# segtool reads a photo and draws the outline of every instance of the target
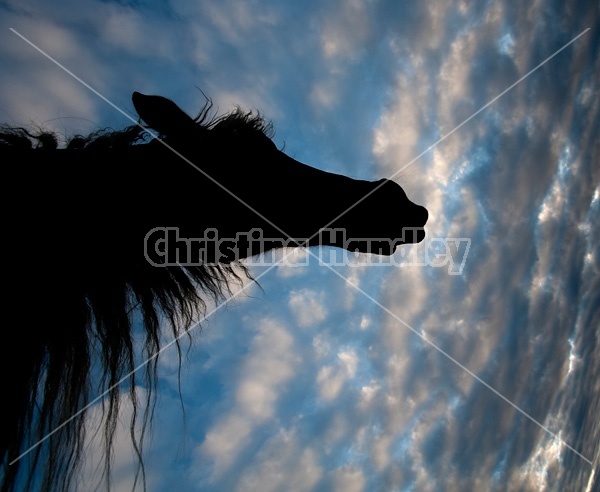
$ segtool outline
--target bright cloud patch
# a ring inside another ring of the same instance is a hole
[[[290,294],[288,304],[298,324],[303,327],[310,326],[323,321],[327,315],[327,310],[324,304],[324,298],[323,294],[313,290],[307,289],[303,289],[299,291],[292,291]]]

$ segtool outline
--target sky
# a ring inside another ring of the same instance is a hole
[[[600,454],[600,228],[599,5],[589,1],[436,1],[334,0],[283,2],[263,0],[87,2],[1,1],[0,6],[0,120],[12,125],[34,125],[70,134],[131,124],[122,112],[137,120],[131,101],[132,91],[167,96],[195,116],[208,95],[222,113],[240,107],[259,110],[275,127],[274,142],[290,156],[313,167],[361,179],[392,178],[401,184],[411,200],[428,208],[427,239],[418,246],[403,246],[391,264],[375,266],[364,260],[329,267],[299,253],[304,266],[251,267],[259,281],[212,314],[193,334],[195,341],[181,372],[181,390],[185,419],[178,394],[177,352],[168,349],[161,355],[158,405],[152,435],[146,444],[147,490],[262,491],[598,490]],[[113,485],[116,491],[131,490],[134,460],[125,425],[117,443]],[[93,483],[94,451],[91,445],[83,482]],[[10,27],[62,65],[63,69],[12,31]],[[308,190],[292,190],[299,199],[311,199]]]

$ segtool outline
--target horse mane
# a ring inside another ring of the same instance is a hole
[[[111,485],[111,465],[123,384],[133,409],[130,425],[131,441],[138,460],[133,488],[147,486],[142,456],[144,437],[151,421],[156,403],[157,366],[165,329],[175,340],[180,370],[183,356],[180,338],[186,335],[191,340],[188,330],[206,311],[208,299],[216,301],[232,294],[231,285],[252,278],[247,268],[239,264],[198,265],[157,268],[143,264],[128,278],[118,278],[118,287],[108,293],[99,289],[85,292],[85,303],[73,312],[66,313],[48,301],[39,308],[40,319],[31,321],[23,327],[9,328],[12,333],[3,344],[2,369],[11,373],[8,392],[10,409],[1,433],[3,475],[0,486],[3,492],[36,488],[47,491],[70,490],[81,468],[88,424],[86,407],[95,395],[107,392],[101,404],[102,419],[95,432],[102,436],[103,453],[102,478],[109,489]],[[55,153],[65,149],[80,153],[82,166],[86,156],[109,150],[117,151],[136,145],[158,145],[140,125],[134,125],[118,131],[107,129],[88,134],[72,136],[62,147],[60,136],[52,132],[5,126],[0,127],[0,156],[21,157],[26,163],[28,156]],[[265,138],[272,138],[272,126],[258,114],[238,109],[224,116],[211,116],[212,102],[208,100],[194,121],[198,135],[228,136],[231,132]],[[25,314],[37,297],[32,297],[32,271],[25,270],[26,274],[16,272],[14,290],[22,294],[18,308]],[[10,361],[9,353],[20,344],[27,347],[20,362]],[[134,372],[140,360],[149,360],[141,377]],[[135,388],[140,382],[147,389],[142,399]],[[142,326],[141,349],[136,333],[136,326]],[[183,141],[192,135],[178,135],[177,141]],[[5,162],[5,165],[18,166],[23,162]],[[165,136],[166,143],[177,145]],[[32,446],[37,446],[20,459]],[[71,285],[77,294],[77,285]]]
[[[209,98],[194,120],[198,130],[213,130],[216,134],[239,133],[249,135],[261,136],[270,140],[275,135],[272,123],[265,120],[259,112],[245,111],[238,105],[234,111],[221,115],[210,114],[214,106]],[[107,128],[95,131],[86,136],[80,135],[75,135],[67,139],[65,148],[71,150],[83,150],[94,152],[101,150],[120,148],[147,142],[151,135],[141,124],[135,124],[120,130],[114,130]],[[57,133],[40,129],[35,133],[23,127],[13,127],[6,125],[0,125],[0,148],[10,147],[22,150],[58,150],[61,139]],[[169,137],[158,133],[156,136],[168,143]]]

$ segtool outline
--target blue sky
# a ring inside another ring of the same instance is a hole
[[[160,366],[160,394],[153,435],[146,448],[149,490],[592,490],[592,465],[598,468],[600,273],[598,214],[600,209],[599,6],[585,1],[493,2],[395,2],[382,0],[134,2],[49,2],[23,0],[0,3],[0,120],[13,125],[36,125],[70,134],[130,124],[125,117],[10,31],[14,28],[135,119],[131,98],[132,91],[168,96],[194,116],[203,104],[202,89],[223,113],[239,106],[258,110],[275,125],[275,142],[292,157],[315,167],[365,180],[394,176],[412,200],[429,209],[428,238],[469,238],[471,247],[459,275],[450,275],[447,266],[338,266],[334,269],[360,287],[361,293],[315,260],[304,267],[279,267],[260,277],[261,290],[254,286],[204,322],[182,371],[182,392],[186,413],[185,429],[177,389],[177,353],[165,350]],[[125,430],[116,448],[115,490],[131,489],[133,456]],[[587,33],[401,172],[405,165],[586,29]],[[409,329],[414,329],[563,441],[559,441]],[[95,454],[92,446],[85,480],[91,480]],[[297,190],[298,197],[310,199],[308,190]]]

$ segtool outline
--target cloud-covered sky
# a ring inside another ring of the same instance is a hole
[[[194,334],[194,346],[182,371],[183,419],[177,384],[177,353],[164,351],[160,368],[160,395],[153,435],[145,448],[149,490],[310,490],[327,491],[416,490],[591,490],[598,485],[600,390],[600,229],[599,6],[587,1],[400,2],[380,0],[337,0],[282,2],[262,0],[87,2],[18,0],[0,3],[0,120],[13,125],[36,125],[71,134],[108,126],[118,128],[130,123],[124,116],[8,29],[16,30],[135,119],[130,97],[133,90],[169,97],[194,116],[203,104],[202,90],[224,112],[238,106],[257,109],[275,125],[275,143],[292,157],[318,168],[366,180],[394,176],[412,200],[429,209],[426,243],[398,252],[395,266],[345,265],[332,267],[360,290],[309,256],[305,266],[282,266],[264,274],[260,283],[213,315]],[[133,456],[125,432],[118,444],[115,468],[115,490],[131,489]],[[459,125],[586,29],[590,30],[458,129]],[[420,265],[409,264],[409,258],[423,258]]]

